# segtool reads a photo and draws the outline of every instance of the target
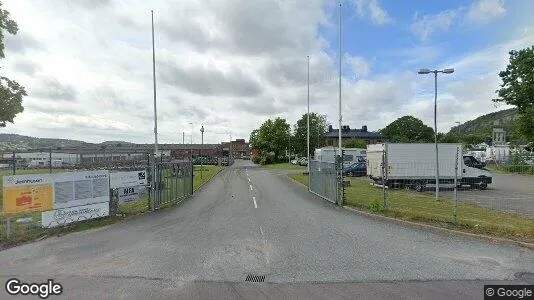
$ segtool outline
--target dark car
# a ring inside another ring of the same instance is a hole
[[[367,176],[366,165],[364,162],[356,162],[358,163],[354,163],[349,166],[348,166],[343,169],[343,173],[345,176],[354,177],[358,177]]]

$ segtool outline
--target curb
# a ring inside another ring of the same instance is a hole
[[[440,227],[422,223],[418,223],[414,222],[390,217],[381,215],[374,214],[367,212],[348,206],[343,206],[344,209],[373,219],[390,221],[413,227],[416,227],[420,229],[424,229],[436,233],[454,235],[459,235],[489,242],[500,244],[511,244],[525,248],[529,249],[534,250],[534,243],[523,242],[510,239],[466,232]]]
[[[534,243],[523,242],[510,239],[485,235],[466,232],[435,226],[427,224],[414,222],[395,218],[371,213],[364,211],[345,205],[341,208],[359,214],[366,217],[378,220],[385,220],[402,224],[408,226],[414,227],[427,230],[436,233],[454,235],[458,235],[462,236],[476,239],[498,244],[510,244],[529,249],[534,251]],[[286,175],[291,181],[300,185],[307,188],[307,186]]]

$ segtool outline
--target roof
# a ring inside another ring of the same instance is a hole
[[[351,138],[372,139],[381,139],[382,137],[379,133],[375,132],[364,131],[361,129],[351,129],[348,131],[342,131],[342,138]],[[339,134],[339,132],[338,134],[339,129],[332,129],[332,131],[326,132],[325,135],[328,138],[338,138]]]

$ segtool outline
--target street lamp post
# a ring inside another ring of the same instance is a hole
[[[204,128],[202,125],[200,130],[201,132],[201,146],[200,150],[202,150],[203,146],[203,140]],[[199,153],[200,155],[201,167],[200,171],[201,169],[200,175],[201,173],[201,180],[203,177],[203,159],[201,153]]]
[[[310,161],[309,163],[310,157],[310,72],[310,57],[308,54],[307,59],[307,171],[309,175],[310,167]]]
[[[437,133],[437,74],[439,73],[450,74],[454,72],[454,69],[451,68],[447,69],[439,70],[421,69],[417,72],[420,74],[427,74],[434,73],[434,85],[435,89],[434,98],[434,119],[435,153],[436,160],[435,191],[435,195],[436,201],[439,201],[439,158],[438,154]]]

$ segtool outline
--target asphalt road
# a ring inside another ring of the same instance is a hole
[[[13,248],[0,252],[0,282],[16,276],[26,282],[43,282],[50,277],[64,286],[63,298],[90,299],[149,299],[206,298],[229,299],[241,298],[364,299],[418,299],[483,298],[483,284],[488,283],[534,283],[533,275],[518,275],[534,271],[534,251],[503,245],[494,245],[462,237],[441,235],[387,221],[369,219],[345,210],[309,194],[302,187],[266,170],[256,168],[248,161],[236,161],[235,165],[222,172],[187,201],[177,207],[137,217],[123,223],[85,232],[75,233]],[[244,283],[247,274],[265,275],[265,283]],[[0,299],[9,299],[2,289]]]
[[[514,174],[507,174],[493,173],[493,183],[489,185],[486,190],[481,190],[464,188],[460,189],[458,194],[460,202],[466,202],[482,206],[488,208],[521,215],[534,218],[534,176]],[[454,195],[453,191],[449,190],[443,190],[441,195],[453,199]],[[432,188],[428,188],[428,193],[433,194]]]

